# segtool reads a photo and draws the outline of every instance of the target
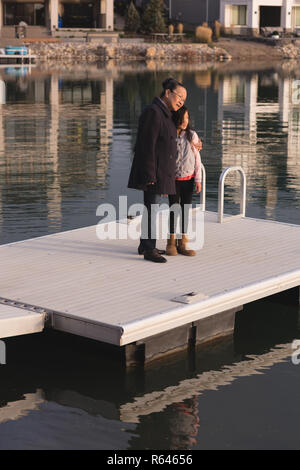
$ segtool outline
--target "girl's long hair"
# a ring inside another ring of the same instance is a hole
[[[186,112],[189,114],[187,107],[183,105],[181,108],[176,111],[172,112],[173,121],[174,121],[177,130],[179,128],[182,123],[184,119],[184,116]],[[187,138],[190,143],[192,143],[193,134],[189,122],[186,129],[185,128],[186,136]]]

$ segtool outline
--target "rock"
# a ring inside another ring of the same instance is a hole
[[[107,47],[106,49],[106,53],[108,58],[111,59],[115,58],[115,48],[113,47]]]
[[[147,59],[152,59],[154,58],[156,54],[156,50],[155,47],[149,47],[146,51],[146,55]]]
[[[148,69],[153,71],[154,70],[156,69],[156,65],[155,61],[151,60],[148,60],[146,63],[146,65]]]

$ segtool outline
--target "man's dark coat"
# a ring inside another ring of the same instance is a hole
[[[176,194],[175,181],[175,171],[177,147],[176,140],[177,135],[171,112],[163,102],[159,99],[155,98],[151,105],[147,106],[141,115],[139,122],[134,158],[132,164],[128,185],[129,188],[152,191],[158,194]],[[155,185],[148,186],[146,185],[153,181]]]

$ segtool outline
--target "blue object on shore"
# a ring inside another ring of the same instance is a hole
[[[6,46],[5,49],[5,54],[8,55],[26,55],[28,54],[28,50],[26,46]]]
[[[5,70],[5,74],[11,76],[23,76],[27,75],[28,71],[28,69],[26,68],[6,67]]]

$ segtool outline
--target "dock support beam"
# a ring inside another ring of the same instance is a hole
[[[235,322],[235,314],[243,309],[243,306],[239,306],[212,316],[205,318],[194,323],[196,330],[196,336],[195,341],[196,345],[205,343],[209,341],[216,340],[223,337],[233,334],[234,330]]]
[[[275,302],[282,303],[288,305],[300,306],[300,286],[298,286],[293,288],[280,292],[269,297],[267,299]]]
[[[186,350],[193,350],[197,345],[218,340],[233,334],[235,323],[235,314],[244,308],[241,306],[237,307],[174,329],[124,346],[126,367],[148,364],[155,360],[163,358],[168,355],[177,353]]]

